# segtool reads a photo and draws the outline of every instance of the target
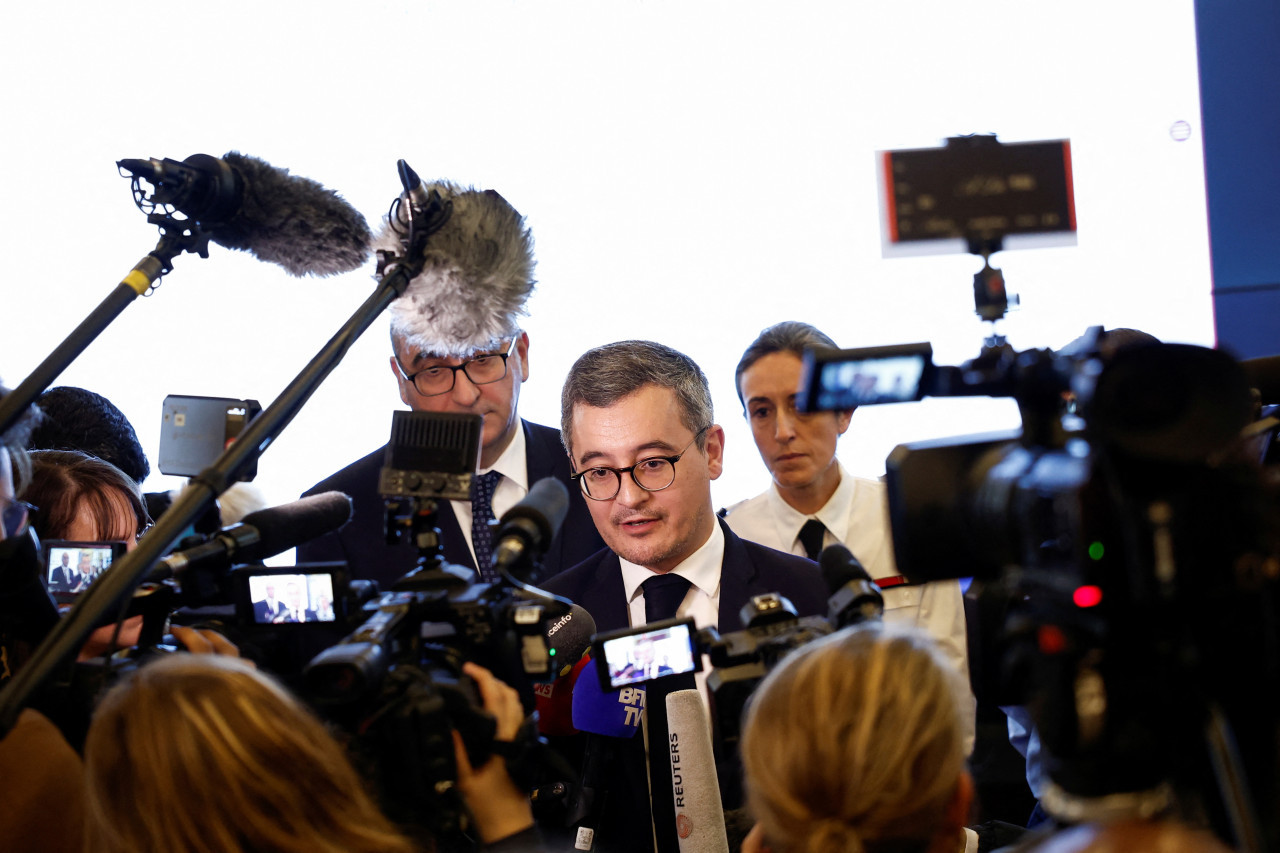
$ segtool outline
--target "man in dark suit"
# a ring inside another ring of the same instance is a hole
[[[666,573],[686,578],[688,591],[674,614],[694,617],[700,627],[715,626],[723,633],[744,628],[739,613],[753,596],[776,591],[791,600],[801,616],[825,613],[828,593],[814,562],[742,540],[715,517],[709,483],[723,471],[723,429],[714,423],[710,393],[703,373],[690,358],[658,343],[628,341],[597,348],[582,356],[571,369],[562,397],[562,429],[581,493],[588,498],[588,510],[609,548],[547,582],[546,589],[573,600],[589,612],[602,632],[646,623],[646,580]]]
[[[70,566],[70,557],[68,552],[63,551],[61,557],[61,565],[54,568],[50,575],[49,584],[50,591],[69,591],[75,586],[76,582],[73,578],[74,569]]]
[[[265,586],[265,597],[261,600],[254,603],[255,621],[260,624],[268,624],[283,620],[287,611],[284,603],[276,597],[274,583],[268,582]]]
[[[448,562],[480,572],[479,579],[491,580],[491,534],[484,520],[499,517],[522,499],[537,480],[554,476],[569,485],[569,464],[556,430],[521,420],[517,412],[520,389],[529,376],[529,337],[516,323],[533,286],[532,238],[521,216],[499,194],[440,183],[428,187],[453,205],[448,222],[429,239],[425,270],[411,282],[404,296],[391,305],[392,370],[403,402],[415,411],[472,413],[484,416],[480,468],[470,501],[439,501],[436,521],[441,533],[442,556]],[[387,546],[384,531],[384,501],[377,488],[385,447],[348,466],[306,492],[343,491],[354,499],[354,517],[343,529],[298,547],[297,562],[347,561],[353,577],[377,580],[383,589],[414,568],[419,552],[409,543]],[[566,521],[542,558],[540,579],[577,563],[603,547],[581,495],[573,490]],[[401,250],[395,232],[384,230],[377,247]]]
[[[704,374],[690,358],[661,344],[629,340],[588,351],[572,366],[562,394],[562,430],[579,489],[608,548],[546,582],[545,589],[574,601],[590,613],[600,631],[615,630],[675,616],[693,618],[699,627],[715,626],[723,633],[744,629],[740,612],[753,596],[778,592],[790,600],[801,617],[826,612],[827,591],[815,562],[739,539],[715,514],[709,484],[723,472],[724,431],[714,422],[710,391]],[[665,693],[693,683],[649,682],[646,701],[648,758],[641,737],[623,743],[620,765],[599,822],[598,849],[606,851],[653,851],[652,827],[661,843],[658,850],[672,850],[677,836],[671,793],[665,712]],[[654,780],[652,809],[647,808],[650,788],[645,776]],[[733,775],[732,763],[721,768],[722,778]],[[729,808],[739,805],[731,796],[725,800]]]

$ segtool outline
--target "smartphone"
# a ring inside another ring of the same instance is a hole
[[[670,676],[702,671],[702,657],[696,646],[694,619],[686,618],[654,622],[635,628],[598,634],[593,637],[592,654],[602,688],[608,692],[628,686]]]
[[[226,448],[262,409],[257,400],[177,395],[168,395],[163,402],[162,425],[158,463],[161,473],[173,476],[196,476],[219,458]],[[251,481],[256,474],[256,462],[239,477],[243,481]]]
[[[248,566],[234,568],[231,573],[238,620],[245,625],[276,625],[331,624],[345,619],[346,588],[343,564],[316,563],[282,567]]]
[[[85,590],[118,558],[126,552],[126,543],[122,541],[77,541],[52,539],[42,541],[47,586],[57,604],[66,605],[73,603],[78,595]]]

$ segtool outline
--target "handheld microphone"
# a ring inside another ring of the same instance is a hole
[[[226,569],[234,563],[256,562],[280,553],[340,527],[351,519],[352,499],[342,492],[330,491],[311,496],[286,504],[249,513],[241,522],[222,529],[204,543],[169,555],[157,563],[148,576],[151,581],[162,580],[195,568],[214,566]]]
[[[538,723],[538,729],[541,734],[554,737],[562,737],[576,734],[580,731],[573,725],[572,716],[573,695],[583,670],[591,665],[590,655],[584,655],[563,674],[554,681],[547,684],[537,684],[533,686]]]
[[[574,735],[579,730],[572,725],[572,698],[578,678],[589,663],[590,638],[595,632],[595,624],[590,614],[578,605],[571,605],[570,612],[549,626],[545,637],[556,678],[550,684],[534,684],[534,690],[540,733],[552,736]]]
[[[729,848],[710,731],[705,708],[700,692],[695,688],[671,692],[666,698],[672,793],[674,801],[676,828],[681,853],[728,853]]]
[[[839,628],[882,617],[884,606],[882,593],[874,583],[866,570],[846,546],[836,543],[824,548],[819,557],[819,564],[823,579],[831,593],[828,602],[828,619]]]
[[[373,237],[364,217],[335,192],[324,188],[321,184],[237,152],[229,152],[221,158],[199,153],[183,160],[123,159],[116,166],[133,177],[135,198],[145,213],[159,207],[170,207],[200,225],[214,242],[231,249],[248,251],[259,259],[279,265],[295,277],[310,274],[324,276],[358,269],[369,256]],[[153,186],[152,196],[145,198],[138,181],[145,180]]]
[[[640,729],[646,694],[643,687],[627,687],[615,692],[604,692],[596,673],[588,671],[576,681],[572,695],[572,722],[574,727],[587,735],[580,782],[569,809],[569,825],[575,827],[575,850],[590,851],[597,849],[597,833],[604,821],[610,784],[623,784],[622,794],[637,793],[643,788],[643,780],[637,789],[633,781],[628,790],[625,769],[627,750],[639,750],[642,761],[643,743],[634,739]],[[648,823],[648,803],[633,803],[644,811],[644,821]],[[592,658],[586,656],[586,668],[594,665]]]
[[[494,549],[494,566],[500,571],[508,572],[523,559],[539,557],[544,554],[566,517],[569,505],[569,492],[561,481],[552,476],[536,481],[525,497],[502,516]]]

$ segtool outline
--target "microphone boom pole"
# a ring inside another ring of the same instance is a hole
[[[0,692],[0,738],[9,732],[30,695],[59,665],[77,650],[100,617],[131,591],[193,521],[210,508],[216,499],[274,441],[366,329],[404,291],[426,262],[422,252],[412,251],[387,268],[378,288],[359,308],[327,344],[269,406],[259,413],[213,464],[191,480],[151,529],[140,539],[136,548],[114,563],[79,599],[39,646],[30,659]]]
[[[0,434],[9,429],[39,396],[138,296],[143,294],[165,273],[171,269],[170,262],[178,254],[186,250],[185,241],[176,241],[168,235],[164,235],[154,251],[143,258],[122,280],[117,286],[26,379],[0,401]]]

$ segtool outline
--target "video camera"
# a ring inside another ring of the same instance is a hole
[[[999,614],[994,703],[1029,706],[1040,734],[1050,783],[1041,801],[1051,814],[1075,823],[1121,813],[1146,816],[1171,806],[1178,792],[1226,828],[1256,823],[1248,786],[1270,798],[1276,791],[1274,703],[1259,703],[1248,685],[1275,684],[1280,671],[1274,610],[1280,551],[1280,503],[1245,440],[1256,409],[1244,368],[1226,352],[1197,346],[1162,343],[1143,333],[1094,327],[1063,350],[1017,350],[991,335],[976,358],[958,366],[934,365],[929,343],[807,352],[797,406],[803,411],[841,410],[934,397],[985,396],[1014,398],[1023,423],[1020,430],[916,442],[897,446],[886,461],[886,479],[896,564],[912,582],[971,577],[981,592],[979,609]],[[1207,789],[1203,780],[1217,776],[1219,789]]]
[[[495,582],[472,583],[472,570],[447,563],[442,556],[436,514],[439,500],[469,499],[470,483],[478,465],[482,417],[468,414],[396,412],[381,478],[388,542],[408,542],[418,549],[417,567],[363,606],[364,621],[342,640],[317,654],[304,668],[301,692],[322,712],[352,733],[351,747],[380,787],[383,804],[393,819],[425,828],[441,844],[463,831],[465,810],[456,792],[452,731],[460,733],[472,766],[484,765],[494,750],[494,722],[461,664],[470,661],[485,667],[518,691],[527,711],[534,709],[533,683],[552,681],[556,674],[547,640],[555,623],[570,614],[570,605],[521,582],[532,572],[534,556],[544,551],[567,512],[568,492],[558,481],[536,482],[526,498],[494,524]],[[511,775],[527,787],[549,759],[530,722],[506,756]]]

